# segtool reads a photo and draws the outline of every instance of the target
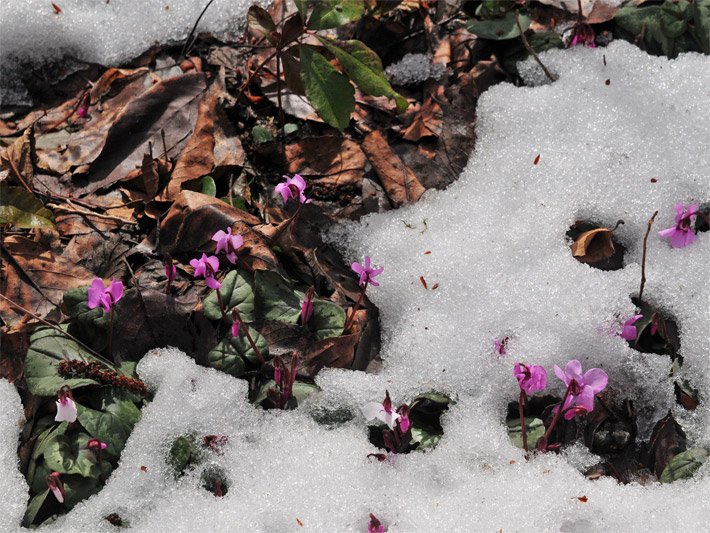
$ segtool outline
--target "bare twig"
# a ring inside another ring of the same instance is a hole
[[[653,223],[659,211],[655,211],[652,216],[647,223],[647,229],[646,233],[644,237],[643,244],[642,264],[641,277],[640,288],[638,297],[639,303],[642,303],[642,299],[643,295],[644,287],[646,280],[645,272],[646,268],[647,248],[647,243],[648,239],[651,229]]]
[[[192,38],[202,17],[203,17],[206,11],[215,0],[210,0],[205,6],[195,22],[180,53],[180,59],[184,58],[187,52],[191,45]]]
[[[70,213],[79,214],[86,216],[90,216],[107,220],[109,220],[129,225],[137,225],[137,223],[119,217],[97,213],[83,209],[72,202],[70,199],[65,200],[70,207],[71,205],[71,209],[58,204],[47,204],[48,207]]]
[[[537,54],[531,46],[526,37],[523,29],[520,23],[518,10],[516,11],[515,18],[517,27],[518,27],[523,44],[526,49],[532,56],[542,69],[543,71],[550,81],[556,81],[556,77],[550,72],[542,62]]]

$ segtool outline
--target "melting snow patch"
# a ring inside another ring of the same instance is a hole
[[[603,50],[578,49],[545,53],[542,58],[561,76],[556,83],[535,88],[493,87],[480,99],[478,143],[469,166],[457,183],[409,208],[368,218],[334,233],[352,260],[367,254],[386,269],[369,294],[382,311],[384,368],[377,375],[333,369],[322,371],[316,380],[323,390],[292,412],[261,411],[246,402],[246,383],[214,370],[202,368],[174,349],[151,351],[139,365],[138,373],[156,392],[127,443],[119,466],[101,492],[78,506],[45,531],[110,531],[104,516],[115,511],[138,531],[304,531],[299,524],[312,531],[366,531],[370,511],[392,531],[555,531],[704,530],[710,512],[708,462],[691,481],[662,485],[618,485],[611,477],[588,482],[578,470],[596,459],[578,447],[525,460],[511,443],[504,425],[507,402],[517,399],[518,385],[511,372],[515,360],[545,365],[554,387],[553,366],[573,358],[608,371],[611,386],[643,406],[641,436],[647,439],[651,425],[670,408],[688,433],[689,446],[710,446],[710,406],[706,400],[692,413],[675,406],[669,358],[635,352],[614,332],[634,310],[628,296],[638,290],[642,238],[651,213],[661,210],[649,242],[647,299],[679,320],[685,376],[701,391],[710,391],[710,360],[707,356],[710,234],[701,234],[694,245],[674,250],[654,232],[672,225],[675,202],[702,202],[709,198],[710,58],[689,53],[673,61],[650,56],[621,41]],[[366,458],[373,451],[359,407],[370,401],[380,401],[387,388],[395,405],[429,389],[457,395],[459,401],[442,416],[445,435],[434,451],[397,456],[383,463]],[[202,487],[200,468],[176,480],[165,460],[176,436],[192,433],[229,435],[222,454],[210,454],[206,464],[222,468],[230,485],[227,495],[218,499]],[[624,269],[608,272],[593,269],[573,259],[564,233],[578,217],[610,224],[625,219],[616,237],[627,247]],[[0,484],[13,502],[27,490],[10,458],[16,451],[17,428],[1,416]],[[354,418],[334,427],[317,424],[313,415],[325,408],[350,410]],[[17,396],[0,387],[0,400],[19,416]],[[3,497],[0,508],[10,510],[12,524],[19,523],[21,512]],[[494,341],[508,335],[507,356],[495,354]],[[439,285],[437,290],[424,290],[418,277]]]
[[[48,0],[23,0],[0,2],[0,63],[3,67],[3,75],[0,84],[0,103],[6,105],[26,103],[28,96],[15,70],[30,62],[35,68],[55,60],[71,58],[80,62],[114,66],[135,58],[155,44],[178,43],[184,42],[207,1],[183,0],[127,0],[117,1],[58,0],[54,3],[62,10],[57,14]],[[254,0],[215,0],[206,12],[197,29],[197,33],[208,32],[226,39],[235,38],[241,34],[246,12]],[[75,62],[74,70],[80,69],[80,64]]]
[[[446,69],[445,65],[438,63],[432,63],[432,56],[427,54],[406,54],[399,62],[389,65],[386,69],[386,73],[389,77],[391,82],[396,85],[412,85],[421,83],[431,78],[438,79],[442,76]]]

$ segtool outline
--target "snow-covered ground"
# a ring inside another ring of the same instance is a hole
[[[62,10],[56,13],[50,0],[17,0],[0,2],[0,64],[3,72],[0,78],[0,104],[6,105],[30,103],[28,95],[16,70],[29,61],[36,68],[48,65],[57,60],[62,60],[62,71],[54,69],[48,77],[53,78],[63,71],[65,76],[80,68],[83,63],[96,63],[106,66],[116,66],[135,58],[155,44],[183,43],[208,0],[61,0],[55,0],[54,4]],[[254,0],[214,0],[201,20],[196,33],[208,32],[226,39],[235,38],[242,34],[247,10]]]
[[[139,531],[366,531],[370,511],[395,532],[466,531],[705,531],[710,510],[710,462],[692,480],[668,485],[619,485],[610,477],[588,482],[576,467],[595,462],[581,449],[535,457],[526,463],[507,437],[504,421],[507,402],[517,398],[518,386],[511,372],[515,360],[545,365],[553,389],[563,392],[551,369],[576,357],[586,367],[604,367],[614,388],[636,400],[642,438],[647,438],[653,423],[670,409],[687,431],[690,446],[710,446],[710,404],[705,400],[692,414],[675,405],[668,358],[633,351],[614,331],[635,310],[628,297],[639,290],[641,244],[648,217],[658,208],[655,231],[673,225],[674,204],[707,201],[710,190],[710,57],[687,53],[674,61],[649,56],[626,42],[616,42],[606,49],[554,50],[542,58],[559,76],[557,83],[531,88],[495,85],[479,100],[477,149],[461,179],[444,192],[430,193],[416,205],[365,219],[330,234],[353,260],[367,253],[386,269],[369,295],[382,311],[384,369],[377,374],[326,369],[316,378],[323,391],[293,412],[260,411],[246,401],[246,383],[214,370],[204,369],[174,350],[150,352],[139,365],[139,373],[157,392],[127,443],[120,465],[103,490],[47,529],[54,531],[109,531],[114,528],[101,518],[115,511]],[[710,234],[700,234],[696,244],[675,250],[653,232],[649,241],[646,299],[675,316],[680,326],[684,373],[705,399],[710,390],[708,258],[710,254]],[[381,399],[386,388],[396,404],[430,388],[457,395],[459,401],[444,417],[445,436],[433,452],[397,456],[383,463],[366,458],[374,449],[358,406]],[[229,492],[221,500],[200,487],[199,471],[175,481],[165,459],[174,437],[188,433],[230,435],[224,453],[209,458],[228,472]],[[27,489],[16,473],[15,454],[21,408],[13,388],[0,383],[0,529],[11,530],[22,520]],[[572,259],[564,233],[577,217],[609,224],[625,220],[617,235],[628,249],[625,269],[609,273],[593,269]],[[332,430],[316,423],[310,415],[322,407],[351,409],[356,418]],[[500,359],[492,348],[495,340],[509,335],[508,356]],[[438,289],[425,291],[418,277],[424,278]]]

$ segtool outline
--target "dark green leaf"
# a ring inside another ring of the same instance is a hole
[[[231,270],[225,277],[219,290],[229,314],[234,307],[237,307],[244,322],[251,322],[255,320],[254,309],[254,296],[253,281],[250,275],[236,270]],[[206,317],[212,320],[217,320],[221,319],[221,314],[216,291],[212,291],[203,302],[203,310]]]
[[[207,175],[200,180],[201,193],[212,197],[216,197],[217,192],[217,188],[216,184],[214,180],[211,176]]]
[[[294,0],[294,2],[297,8],[302,19],[303,20],[305,21],[307,16],[308,2],[308,0]]]
[[[183,475],[188,466],[196,464],[202,459],[202,453],[193,435],[188,436],[181,436],[175,439],[169,453],[169,464],[173,467],[176,478]]]
[[[88,339],[91,348],[99,350],[106,346],[108,335],[108,315],[101,306],[93,309],[89,309],[87,304],[88,296],[88,287],[81,287],[66,291],[63,297],[62,311],[72,319],[68,327],[68,332],[74,336],[83,339]]]
[[[520,36],[520,31],[516,23],[516,18],[515,11],[509,11],[506,15],[500,18],[496,18],[483,20],[474,19],[468,20],[467,29],[481,39],[496,40],[506,40],[515,38]],[[530,26],[531,20],[528,16],[520,14],[519,17],[520,24],[524,32]]]
[[[256,5],[252,5],[249,9],[247,15],[247,23],[250,30],[260,33],[266,37],[268,41],[274,44],[275,40],[271,33],[276,30],[276,26],[270,14],[264,9]]]
[[[692,448],[680,453],[673,457],[664,469],[660,477],[661,483],[669,483],[681,479],[690,479],[708,457],[708,452],[702,448]]]
[[[30,337],[30,343],[25,362],[25,375],[28,387],[33,394],[39,396],[54,396],[62,386],[67,385],[73,388],[97,384],[95,380],[84,378],[63,378],[58,373],[58,361],[65,359],[69,360],[94,361],[97,360],[75,342],[51,328],[40,327],[36,329]]]
[[[355,107],[354,90],[347,78],[336,70],[324,56],[308,46],[300,45],[300,56],[301,74],[304,84],[305,91],[310,103],[326,123],[342,131],[348,126],[351,114]]]
[[[104,403],[101,410],[95,410],[77,404],[78,418],[83,427],[95,438],[107,444],[106,452],[116,457],[120,455],[131,432],[141,416],[140,411],[133,402],[124,400]]]
[[[316,336],[319,340],[327,338],[336,337],[340,336],[343,332],[346,316],[344,310],[338,305],[329,301],[316,299],[313,302],[314,313],[309,325],[315,332]]]
[[[37,515],[49,494],[49,489],[45,489],[45,490],[34,496],[29,503],[24,516],[22,523],[22,527],[30,527],[33,523]]]
[[[249,326],[242,324],[239,337],[234,338],[229,332],[208,354],[208,365],[213,368],[217,369],[234,376],[240,376],[246,370],[246,360],[256,366],[260,362],[258,357],[248,341],[248,340],[242,329]],[[266,340],[256,329],[249,327],[249,332],[254,342],[264,358],[268,359],[268,345]]]
[[[47,443],[44,453],[44,460],[49,468],[62,474],[76,474],[86,477],[97,477],[100,473],[96,458],[93,453],[87,447],[87,443],[92,437],[85,433],[80,433],[71,436],[63,435],[56,436]]]
[[[53,424],[48,427],[38,436],[33,449],[32,458],[34,460],[38,459],[44,452],[48,443],[57,437],[65,434],[69,426],[68,422],[62,422],[58,424]]]
[[[335,28],[360,19],[364,15],[365,8],[363,0],[318,0],[315,4],[313,11],[307,25],[308,29],[322,30]]]
[[[256,308],[256,316],[260,319],[290,323],[295,324],[300,316],[300,308],[305,294],[293,288],[290,282],[277,273],[270,271],[256,271],[254,277],[256,296],[255,302]]]
[[[255,143],[260,144],[268,142],[273,141],[273,136],[269,130],[263,126],[257,125],[252,128],[252,137]]]
[[[528,449],[534,448],[536,443],[545,433],[545,427],[543,421],[537,418],[531,417],[525,417],[525,426],[527,435]],[[516,447],[523,448],[522,433],[520,419],[513,419],[507,421],[508,434],[511,441]]]
[[[357,84],[364,93],[375,96],[386,96],[395,100],[400,111],[404,111],[408,106],[407,101],[393,89],[385,76],[381,61],[377,54],[359,40],[337,41],[324,37],[318,37],[331,53],[333,53],[340,63],[343,69],[347,73],[351,80]]]
[[[62,476],[65,493],[65,500],[64,504],[67,509],[71,509],[82,501],[99,492],[103,485],[99,477],[91,478],[87,478],[76,475]],[[109,462],[103,460],[102,467],[102,471],[104,480],[108,478],[112,472],[112,468]]]
[[[20,187],[10,187],[4,182],[0,182],[0,224],[4,224],[8,223],[17,228],[49,228],[54,226],[54,218],[52,212],[45,208],[41,202],[31,193]]]

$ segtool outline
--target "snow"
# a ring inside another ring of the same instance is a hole
[[[19,470],[19,461],[17,453],[20,431],[24,422],[23,410],[20,397],[14,386],[4,379],[0,379],[0,430],[0,531],[12,531],[17,529],[22,520],[29,497],[27,485]]]
[[[45,531],[112,531],[103,516],[116,511],[138,531],[366,531],[370,511],[393,532],[460,531],[697,531],[706,529],[710,505],[710,463],[705,464],[694,479],[669,485],[618,485],[611,477],[588,482],[578,470],[596,461],[580,446],[526,461],[507,436],[504,422],[507,402],[518,398],[512,367],[516,360],[545,365],[553,389],[563,392],[551,369],[573,358],[608,371],[611,386],[636,400],[643,438],[647,438],[653,423],[670,409],[688,433],[689,446],[710,446],[710,405],[706,400],[692,413],[675,405],[668,358],[635,352],[613,332],[635,311],[628,297],[639,290],[641,244],[647,220],[656,208],[660,211],[649,241],[646,298],[678,319],[685,375],[698,390],[710,391],[710,361],[707,357],[710,235],[705,233],[690,247],[674,250],[655,233],[673,224],[675,202],[707,201],[710,182],[710,57],[687,53],[674,60],[649,56],[626,42],[614,42],[609,48],[557,50],[542,54],[542,60],[560,76],[556,83],[523,89],[504,84],[491,88],[480,98],[476,149],[461,179],[444,192],[429,192],[418,204],[341,227],[330,235],[353,261],[367,254],[386,269],[369,295],[381,310],[384,368],[376,374],[328,369],[316,378],[322,390],[292,412],[261,411],[246,402],[246,382],[198,365],[175,349],[151,351],[139,364],[138,373],[155,392],[105,488]],[[431,388],[457,396],[458,402],[443,416],[444,437],[436,450],[393,457],[382,464],[366,457],[373,451],[359,407],[382,398],[388,388],[395,405]],[[174,438],[190,433],[229,435],[223,455],[211,454],[207,462],[224,468],[231,486],[221,500],[201,488],[199,469],[176,481],[165,460]],[[602,273],[572,259],[564,233],[577,217],[610,224],[625,219],[617,234],[628,250],[623,270]],[[10,524],[19,523],[19,513],[6,501],[21,502],[27,486],[17,478],[15,454],[19,405],[16,395],[0,387],[0,400],[11,408],[0,416],[0,510],[11,509]],[[350,409],[355,418],[333,429],[314,422],[313,413],[324,408]],[[494,340],[510,335],[505,358],[494,353]],[[418,277],[440,284],[437,290],[424,290]]]
[[[385,71],[393,84],[402,86],[419,84],[431,78],[438,79],[442,76],[446,69],[444,64],[438,63],[433,63],[432,55],[411,53],[406,55],[398,62],[388,66]]]
[[[67,57],[83,62],[114,66],[135,58],[155,44],[183,43],[208,0],[177,0],[58,0],[54,2],[62,11],[56,14],[49,0],[0,1],[0,63],[3,67],[3,74],[0,80],[0,105],[27,103],[28,96],[16,71],[29,61],[34,68]],[[225,39],[236,38],[242,33],[247,9],[255,2],[251,0],[215,0],[200,22],[196,33],[209,32]],[[71,62],[77,71],[80,63]]]

